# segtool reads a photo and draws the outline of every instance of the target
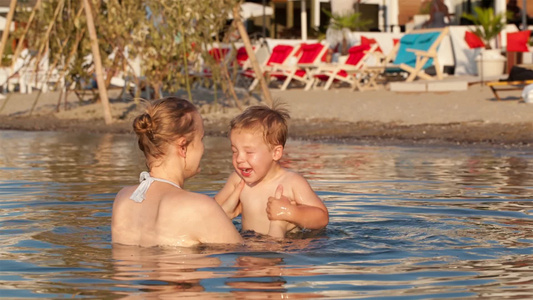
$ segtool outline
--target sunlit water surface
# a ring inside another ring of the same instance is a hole
[[[136,183],[139,172],[145,168],[132,135],[96,135],[73,133],[0,131],[0,296],[11,298],[52,298],[83,297],[107,299],[129,296],[145,298],[157,297],[246,298],[390,298],[394,299],[457,298],[495,299],[530,297],[533,293],[533,220],[532,216],[533,154],[530,149],[504,149],[420,146],[416,147],[375,146],[289,141],[283,164],[304,175],[329,209],[330,223],[325,231],[304,233],[281,242],[245,234],[246,245],[232,248],[205,246],[193,249],[120,247],[111,245],[110,224],[112,202],[116,192],[123,186]],[[229,144],[225,138],[207,138],[201,174],[187,182],[188,189],[212,195],[222,186],[231,169]],[[240,219],[234,222],[240,229]]]

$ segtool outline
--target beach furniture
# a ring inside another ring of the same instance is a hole
[[[509,81],[495,81],[487,82],[486,85],[489,86],[495,97],[498,101],[502,100],[499,95],[498,93],[502,91],[522,91],[527,85],[532,84],[533,84],[533,79],[529,80]]]
[[[302,43],[297,53],[298,59],[295,65],[281,64],[274,64],[271,72],[269,72],[269,77],[278,80],[283,81],[281,88],[281,90],[286,90],[290,83],[294,80],[305,84],[305,90],[309,90],[314,82],[313,74],[319,66],[321,62],[324,62],[326,58],[326,53],[328,48],[328,44],[318,43],[314,43],[310,44]]]
[[[414,30],[406,34],[399,40],[397,53],[392,65],[387,65],[384,71],[388,73],[407,72],[408,74],[406,81],[409,82],[415,80],[417,77],[429,80],[443,78],[443,73],[438,58],[437,52],[440,45],[443,40],[447,35],[449,30],[448,27],[441,28]],[[424,71],[433,65],[435,68],[436,76],[431,76]]]
[[[245,46],[240,46],[237,50],[235,54],[235,61],[240,70],[246,70],[251,68],[251,62],[248,54],[245,48]],[[257,59],[258,52],[261,48],[261,46],[257,45],[253,45],[252,47]]]
[[[189,72],[189,76],[193,77],[199,82],[205,85],[211,86],[213,82],[212,83],[213,73],[212,68],[220,68],[222,64],[231,65],[231,60],[233,56],[230,45],[227,46],[213,47],[207,51],[207,54],[200,63]]]
[[[263,75],[267,75],[270,71],[271,72],[274,65],[280,65],[285,64],[290,57],[295,54],[296,48],[290,45],[279,44],[274,47],[273,48],[268,59],[261,65],[261,70]],[[250,92],[256,87],[260,80],[256,76],[254,70],[250,67],[245,69],[241,72],[242,76],[245,76],[253,80],[248,89]]]
[[[383,72],[383,67],[371,67],[366,64],[368,60],[377,50],[379,46],[375,43],[367,43],[351,47],[348,51],[348,55],[342,63],[325,63],[320,65],[313,74],[313,80],[312,87],[317,87],[318,83],[325,82],[323,90],[328,90],[334,82],[344,82],[349,84],[354,89],[363,90],[375,88],[377,87],[376,79],[379,74]]]
[[[388,64],[392,63],[397,53],[399,46],[399,38],[392,38],[392,49],[386,53],[383,50],[378,41],[374,38],[369,38],[365,36],[361,35],[360,37],[361,45],[366,45],[364,44],[373,45],[377,45],[377,49],[372,53],[376,58],[378,63],[385,66]]]
[[[235,57],[231,63],[230,74],[234,75],[235,85],[248,87],[251,83],[251,79],[255,79],[255,77],[249,75],[253,73],[251,61],[247,52],[245,46],[239,46],[235,52]],[[257,60],[259,61],[261,55],[258,55],[260,51],[266,52],[263,46],[259,45],[253,45],[252,48],[255,54]],[[250,74],[247,74],[248,71]]]
[[[503,91],[521,91],[528,85],[533,83],[533,65],[520,65],[516,66],[513,66],[506,80],[489,81],[485,83],[491,90],[498,101],[502,100],[499,93]]]
[[[528,42],[530,37],[531,31],[525,30],[526,31],[512,32],[507,33],[507,43],[506,48],[508,63],[509,75],[506,80],[489,81],[486,84],[491,90],[498,101],[502,100],[498,92],[507,91],[521,91],[528,85],[533,83],[533,65],[514,65],[514,61],[516,58],[517,53],[524,52],[529,52]],[[509,62],[509,60],[513,60],[513,62]]]
[[[7,72],[7,76],[2,80],[0,84],[5,87],[5,90],[14,91],[17,84],[21,93],[32,93],[33,89],[38,89],[42,92],[46,92],[59,81],[63,87],[63,80],[59,77],[59,73],[57,69],[50,66],[49,61],[49,53],[45,52],[38,63],[37,60],[39,57],[32,55],[28,49],[24,49],[21,54],[13,64],[11,68]]]

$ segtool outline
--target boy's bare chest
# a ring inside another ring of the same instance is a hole
[[[282,181],[278,181],[267,185],[251,187],[245,186],[240,196],[240,200],[242,204],[243,212],[243,216],[249,215],[253,215],[255,217],[265,217],[265,219],[269,219],[266,216],[266,210],[269,197],[274,197],[277,188],[279,184],[282,184]],[[284,186],[283,195],[288,198],[292,199],[293,197],[291,190],[288,186]]]
[[[255,187],[251,188],[249,187],[245,187],[242,192],[240,196],[240,200],[242,204],[244,214],[251,213],[255,216],[258,214],[264,214],[266,217],[266,213],[265,211],[267,206],[268,198],[275,195],[275,188],[267,187]]]

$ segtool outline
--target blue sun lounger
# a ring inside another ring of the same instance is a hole
[[[439,46],[450,30],[446,27],[444,28],[428,29],[412,31],[406,34],[400,39],[396,56],[392,64],[386,67],[385,72],[389,73],[402,71],[410,73],[405,81],[409,82],[412,81],[418,77],[429,80],[437,78],[442,80],[443,76],[438,58],[437,51]],[[436,76],[431,76],[424,71],[434,64],[436,72]]]

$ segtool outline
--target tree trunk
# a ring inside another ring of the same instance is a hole
[[[94,64],[96,72],[96,77],[100,98],[102,102],[105,124],[112,124],[112,118],[110,110],[109,101],[103,75],[103,69],[99,49],[96,31],[95,27],[91,8],[89,0],[83,0],[83,3],[87,20],[87,25],[89,33]]]
[[[342,40],[341,49],[341,55],[343,55],[343,56],[348,54],[348,45],[346,37],[343,36]]]
[[[35,4],[33,9],[27,22],[26,26],[22,35],[19,40],[16,48],[13,55],[12,60],[12,69],[21,52],[24,44],[25,37],[27,33],[35,15],[37,10],[39,9],[41,2],[41,0],[37,0],[36,4]]]
[[[10,30],[11,24],[14,14],[16,6],[17,0],[11,0],[10,6],[6,21],[4,30],[3,31],[2,38],[0,46],[0,66],[1,64],[1,60],[2,60],[5,47]]]
[[[256,77],[259,79],[265,101],[271,108],[273,104],[272,98],[261,69],[258,62],[256,57],[248,35],[240,17],[240,3],[233,7],[233,11],[234,21],[236,25],[246,50]]]

